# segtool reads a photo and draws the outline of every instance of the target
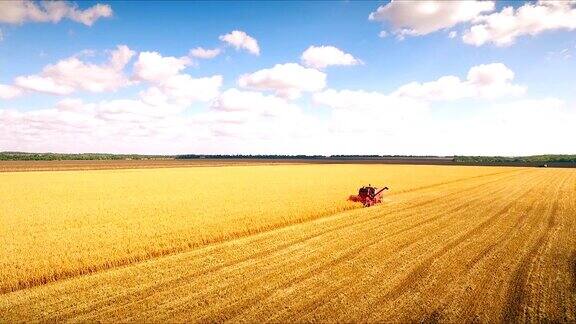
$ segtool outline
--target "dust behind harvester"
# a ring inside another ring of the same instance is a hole
[[[382,202],[383,191],[390,189],[388,187],[384,187],[380,189],[369,185],[359,189],[358,195],[351,195],[348,200],[355,202],[359,202],[363,204],[364,207],[369,207]]]

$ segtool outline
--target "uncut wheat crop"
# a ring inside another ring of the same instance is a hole
[[[496,168],[476,168],[464,167],[442,168],[430,166],[324,165],[281,165],[277,166],[254,166],[154,169],[37,172],[14,172],[0,173],[0,204],[3,208],[1,216],[0,239],[3,247],[0,251],[0,291],[7,292],[181,251],[327,215],[359,207],[345,200],[349,194],[355,193],[358,187],[369,183],[392,187],[391,194],[474,176],[502,172]]]

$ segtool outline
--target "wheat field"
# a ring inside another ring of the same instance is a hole
[[[154,169],[0,173],[1,228],[0,273],[0,319],[6,321],[185,321],[204,322],[223,321],[274,322],[297,321],[400,321],[545,321],[576,322],[576,169],[557,169],[380,165],[276,165]],[[365,209],[345,200],[358,186],[370,183],[391,187],[382,205]]]

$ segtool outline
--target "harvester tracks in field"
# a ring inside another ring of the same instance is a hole
[[[456,247],[472,237],[485,230],[500,217],[505,217],[513,206],[517,203],[517,199],[536,190],[538,186],[541,182],[526,190],[522,187],[514,188],[518,198],[509,202],[502,207],[495,211],[489,212],[489,216],[479,224],[469,230],[461,235],[443,245],[441,249],[435,252],[419,263],[410,273],[379,300],[374,305],[386,303],[386,301],[396,300],[404,295],[413,291],[415,286],[423,283],[421,279],[425,277],[426,273],[429,273],[432,263],[440,258]],[[434,310],[438,313],[435,317],[439,316],[438,310]]]
[[[551,233],[557,225],[556,220],[562,199],[561,194],[561,189],[568,180],[573,180],[573,174],[572,177],[566,177],[559,183],[555,189],[555,194],[552,200],[552,206],[546,224],[546,228],[540,235],[535,243],[529,248],[528,253],[523,256],[513,273],[511,282],[506,295],[506,302],[503,311],[503,318],[505,322],[517,322],[527,315],[523,308],[526,303],[526,289],[528,285],[528,278],[531,268],[535,263],[537,256],[548,243],[551,237]],[[530,321],[530,318],[525,319]]]
[[[265,258],[298,244],[302,244],[311,240],[320,238],[325,235],[336,232],[340,230],[356,227],[360,230],[362,225],[374,225],[369,223],[376,221],[381,222],[383,218],[379,213],[377,215],[369,217],[349,217],[347,223],[326,229],[298,239],[281,244],[270,249],[267,249],[230,262],[207,269],[201,272],[197,272],[190,274],[189,278],[211,274],[226,268],[238,266],[243,263],[250,262],[254,260],[265,260]],[[402,229],[389,234],[381,233],[372,240],[361,245],[346,253],[331,260],[319,268],[315,268],[280,285],[273,288],[275,289],[284,289],[297,282],[305,280],[324,270],[334,266],[341,262],[359,255],[364,250],[385,239],[399,235],[405,232],[416,228],[432,221],[437,218],[422,221],[409,228]],[[266,298],[266,296],[258,296],[252,299],[243,299],[241,305],[235,305],[227,310],[223,310],[221,314],[226,314],[226,318],[202,318],[201,320],[232,320],[237,312],[260,302]],[[406,215],[410,215],[410,210],[414,208],[419,207],[438,201],[439,197],[419,203],[415,206],[409,206],[405,208],[398,208],[390,210],[391,213],[401,211]],[[151,292],[163,286],[169,285],[178,286],[174,284],[183,278],[176,278],[170,282],[162,282],[154,286],[147,288]],[[496,182],[497,180],[484,183],[468,188],[463,189],[458,192],[466,192],[476,190],[489,184]],[[448,210],[443,210],[445,215],[462,207],[471,203],[468,199],[461,205]],[[384,222],[389,224],[403,220],[397,219]],[[135,305],[129,304],[123,307],[130,307]],[[452,192],[446,196],[454,195]],[[150,294],[151,298],[154,294]]]
[[[354,210],[313,220],[304,221],[251,235],[116,268],[7,294],[0,295],[0,312],[6,320],[79,321],[246,321],[250,322],[319,321],[351,322],[362,321],[485,321],[489,322],[530,320],[575,321],[576,297],[575,259],[576,253],[575,226],[576,172],[569,170],[527,170],[471,179],[395,194],[389,203],[375,208]],[[554,295],[535,293],[534,287],[542,288],[546,284],[546,291],[558,292]]]
[[[20,290],[48,284],[62,280],[95,273],[121,267],[133,265],[137,263],[189,251],[207,246],[245,237],[252,236],[319,219],[334,216],[334,214],[319,213],[321,214],[308,216],[279,223],[244,230],[202,240],[201,242],[190,242],[183,246],[170,247],[153,251],[149,251],[144,255],[128,256],[121,258],[109,260],[106,263],[86,265],[84,267],[67,270],[55,270],[54,272],[40,276],[33,276],[26,279],[18,281],[15,285],[5,285],[0,283],[0,294],[12,292]],[[521,170],[514,169],[510,170],[502,171],[448,181],[407,190],[397,193],[393,193],[390,195],[395,196],[421,192],[445,186],[452,185],[472,180],[478,180],[490,178],[491,180],[476,187],[468,188],[453,192],[430,199],[426,199],[422,201],[418,200],[407,205],[398,207],[403,210],[419,208],[425,206],[461,193],[462,191],[475,190],[483,186],[500,181],[500,177],[513,177],[519,173],[526,172],[526,170]],[[371,220],[375,217],[364,220],[367,221]],[[286,243],[287,247],[291,243]]]

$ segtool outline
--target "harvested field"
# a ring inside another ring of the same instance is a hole
[[[340,322],[361,321],[576,321],[576,169],[550,169],[375,165],[281,165],[169,169],[0,173],[0,203],[9,207],[2,216],[2,244],[8,248],[0,251],[2,290],[0,297],[0,318],[6,321],[54,320],[97,321],[336,321]],[[392,189],[384,204],[364,210],[344,200],[358,185],[369,183],[389,185]]]

